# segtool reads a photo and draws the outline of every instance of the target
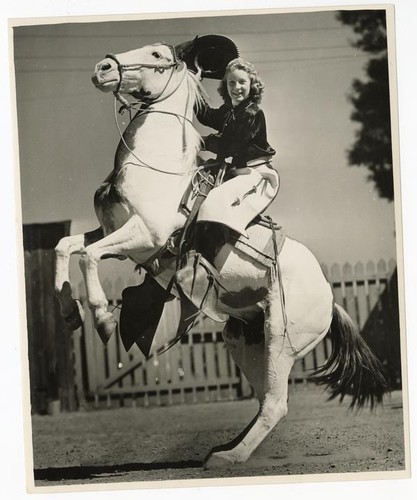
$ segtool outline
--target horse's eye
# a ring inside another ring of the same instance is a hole
[[[162,57],[160,53],[156,51],[155,50],[152,54],[152,56],[153,56],[157,59],[161,58]]]

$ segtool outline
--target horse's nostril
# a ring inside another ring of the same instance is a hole
[[[111,69],[111,64],[107,62],[102,62],[100,66],[100,70],[105,71],[107,71]]]

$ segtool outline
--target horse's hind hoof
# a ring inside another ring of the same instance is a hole
[[[205,459],[202,467],[206,470],[211,469],[218,469],[227,467],[240,462],[234,454],[230,451],[221,451],[217,452],[211,452]]]
[[[117,324],[112,313],[108,312],[100,316],[100,321],[98,321],[96,325],[96,329],[98,333],[100,338],[104,344],[108,344],[107,343],[115,330]]]
[[[79,300],[75,299],[74,301],[74,307],[73,311],[64,317],[64,319],[68,327],[73,331],[79,328],[83,324],[85,316],[84,308]]]

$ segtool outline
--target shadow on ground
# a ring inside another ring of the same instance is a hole
[[[189,461],[167,462],[139,463],[130,463],[118,465],[100,466],[80,466],[34,469],[34,477],[35,481],[39,480],[56,482],[57,481],[80,480],[91,480],[104,475],[109,476],[120,476],[132,472],[151,471],[173,469],[178,469],[203,468],[203,462],[199,461],[187,460]]]

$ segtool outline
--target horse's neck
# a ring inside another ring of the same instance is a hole
[[[166,98],[152,104],[148,109],[138,112],[126,129],[120,142],[116,156],[116,168],[121,168],[126,161],[134,161],[138,158],[145,163],[152,164],[164,170],[181,171],[187,172],[194,163],[199,141],[199,137],[190,122],[193,114],[193,99],[190,97],[186,77],[177,90]],[[184,150],[188,148],[190,155],[184,155]],[[160,167],[161,162],[165,165]]]
[[[184,130],[188,130],[194,138],[198,136],[191,124],[183,118],[187,108],[187,117],[192,118],[193,102],[187,103],[187,95],[184,90],[182,96],[179,91],[168,98],[152,105],[153,112],[138,113],[128,126],[117,151],[114,178],[118,192],[130,205],[156,239],[155,247],[157,251],[161,242],[165,242],[168,237],[185,223],[185,215],[180,208],[181,200],[190,182],[191,165],[195,164],[196,150],[192,156],[193,164],[184,161]]]

